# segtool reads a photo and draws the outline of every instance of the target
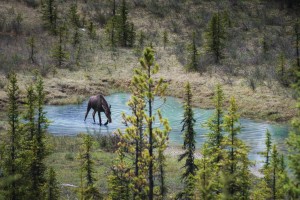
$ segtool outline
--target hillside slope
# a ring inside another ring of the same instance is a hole
[[[113,51],[109,44],[107,29],[107,24],[112,15],[112,1],[107,0],[103,1],[84,0],[78,1],[77,6],[80,22],[81,44],[80,48],[74,47],[72,43],[75,32],[69,21],[70,10],[73,1],[55,1],[58,11],[58,24],[65,24],[68,31],[64,38],[64,47],[70,57],[59,68],[53,58],[53,50],[59,41],[59,37],[54,35],[43,27],[44,22],[41,17],[41,6],[37,0],[28,0],[24,1],[9,1],[1,2],[0,9],[1,22],[0,27],[0,109],[5,109],[6,96],[5,92],[6,76],[10,70],[17,70],[21,89],[25,93],[26,86],[33,80],[37,70],[45,77],[48,104],[56,104],[75,103],[83,100],[86,96],[102,92],[107,94],[119,90],[127,90],[130,81],[133,69],[139,66],[138,60],[145,46],[152,45],[156,52],[156,59],[162,69],[158,75],[170,83],[168,94],[181,97],[184,83],[190,81],[193,89],[195,105],[210,109],[214,88],[217,83],[222,84],[226,97],[235,96],[243,116],[265,120],[280,121],[287,121],[295,115],[293,92],[288,86],[284,86],[278,79],[277,71],[280,55],[284,55],[284,70],[292,74],[296,64],[294,26],[300,14],[297,2],[290,8],[275,1],[269,2],[260,0],[252,1],[238,1],[237,5],[228,0],[216,1],[202,1],[198,0],[188,1],[152,1],[148,0],[128,1],[129,21],[134,24],[136,34],[134,48],[119,47]],[[227,18],[226,41],[224,51],[224,57],[220,64],[215,64],[211,55],[207,53],[205,35],[210,21],[214,13],[218,13]],[[199,53],[198,68],[203,69],[204,73],[194,72],[187,72],[184,67],[188,61],[188,45],[191,40],[192,31],[196,33],[196,43]],[[34,37],[35,42],[34,55],[34,62],[29,59],[31,50],[29,43],[29,37]],[[97,35],[91,39],[89,35],[89,28],[92,22]],[[168,41],[164,49],[163,37],[165,31],[168,35]],[[117,7],[121,2],[117,1]]]

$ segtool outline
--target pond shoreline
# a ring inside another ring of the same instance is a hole
[[[44,79],[45,83],[46,101],[46,105],[57,105],[78,104],[85,100],[90,96],[100,93],[107,95],[113,94],[117,92],[124,92],[128,94],[131,78],[128,74],[122,75],[118,77],[111,75],[102,77],[95,79],[87,75],[88,78],[81,78],[72,77],[74,72],[70,73],[62,69],[60,76],[54,77],[47,77]],[[231,96],[235,96],[239,107],[239,112],[243,118],[274,123],[286,124],[295,116],[297,112],[295,108],[295,100],[281,95],[269,94],[271,92],[265,87],[258,88],[256,92],[246,88],[238,79],[234,85],[223,84],[223,88],[225,96],[225,110],[228,105],[228,100]],[[193,96],[193,106],[204,109],[213,109],[212,102],[214,87],[221,80],[215,77],[210,78],[206,76],[201,76],[196,74],[190,74],[188,77],[185,73],[183,78],[178,80],[172,75],[166,75],[166,72],[162,72],[161,76],[169,86],[166,93],[167,96],[177,97],[182,100],[185,82],[190,81]],[[33,80],[28,76],[18,74],[21,98],[21,102],[23,105],[26,91],[26,86]],[[8,99],[3,87],[0,91],[0,110],[5,111]],[[78,71],[78,76],[82,77],[82,72]],[[199,76],[200,80],[194,78],[195,75]],[[194,77],[189,80],[189,76]],[[154,78],[157,82],[158,77]],[[0,76],[1,79],[6,77]]]

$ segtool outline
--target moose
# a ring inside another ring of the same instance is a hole
[[[97,111],[98,113],[100,127],[102,125],[101,116],[100,112],[104,112],[107,118],[107,122],[104,125],[106,126],[107,124],[112,122],[111,117],[111,113],[110,109],[111,107],[107,102],[102,94],[99,95],[91,96],[89,99],[87,107],[87,111],[86,112],[84,121],[86,121],[87,116],[91,108],[94,110],[93,115],[93,119],[95,124],[95,115]]]

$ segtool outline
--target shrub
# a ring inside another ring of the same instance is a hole
[[[71,153],[66,153],[65,155],[65,159],[69,161],[73,161],[74,159],[74,155]]]
[[[96,136],[95,134],[95,139],[98,144],[100,148],[108,152],[114,152],[118,147],[118,143],[120,142],[120,138],[118,136],[114,135],[109,135],[97,134]]]

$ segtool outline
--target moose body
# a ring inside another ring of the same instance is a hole
[[[108,104],[103,95],[99,94],[101,95],[91,96],[88,102],[87,110],[85,116],[85,120],[83,121],[86,121],[87,116],[91,108],[94,110],[93,115],[93,119],[95,124],[95,115],[97,111],[98,113],[100,127],[102,125],[101,116],[100,112],[104,112],[107,118],[107,122],[103,125],[107,125],[107,124],[112,122],[111,117],[111,113],[109,104]]]

